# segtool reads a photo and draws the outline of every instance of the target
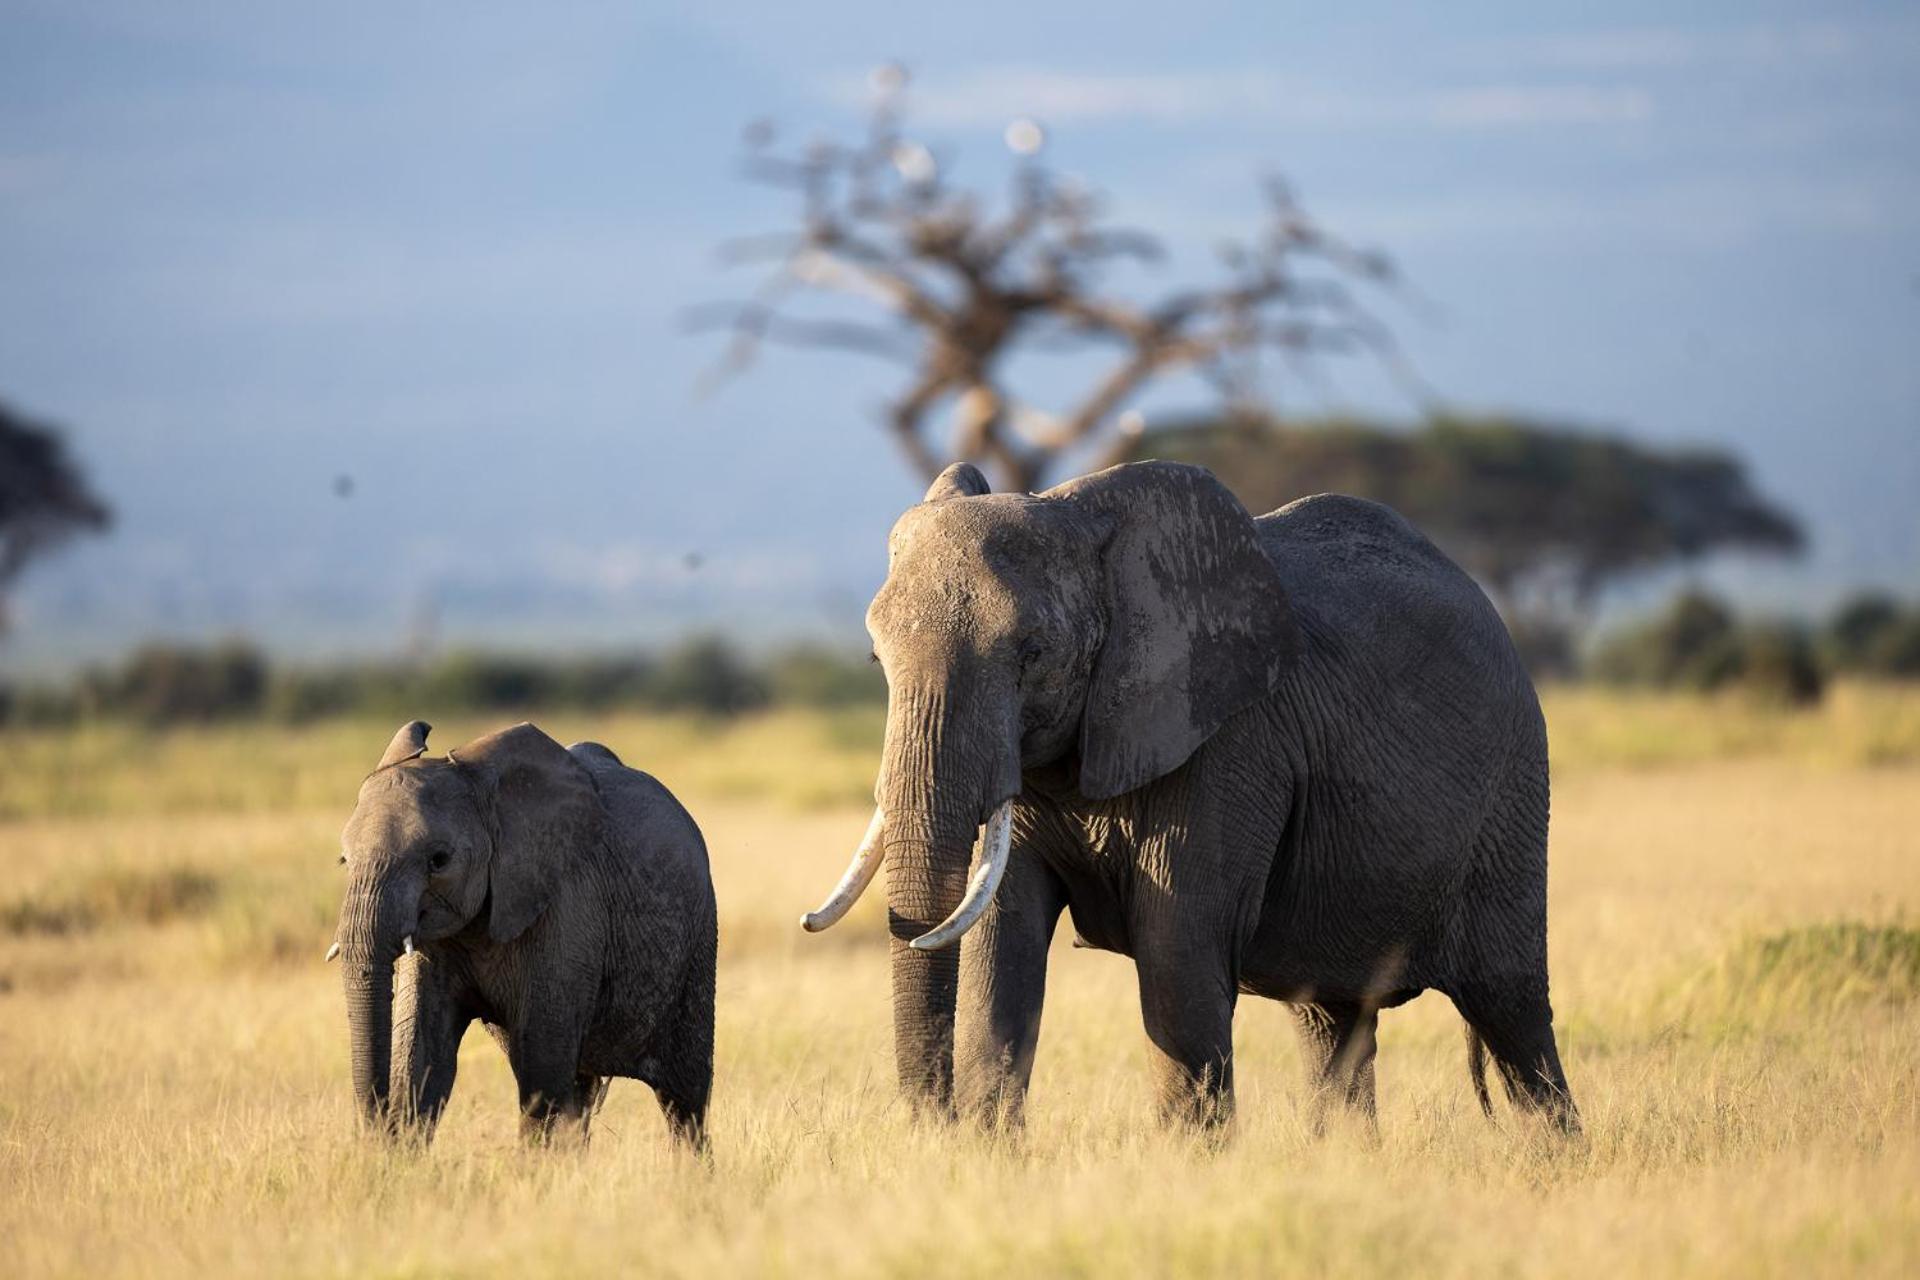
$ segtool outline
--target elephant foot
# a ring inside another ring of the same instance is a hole
[[[657,1100],[667,1124],[669,1136],[675,1148],[698,1156],[711,1162],[710,1140],[706,1124],[706,1104],[704,1100],[696,1101],[681,1099],[656,1091]]]
[[[1222,1142],[1231,1127],[1235,1112],[1235,1100],[1231,1084],[1219,1078],[1225,1071],[1210,1064],[1195,1074],[1180,1073],[1174,1080],[1163,1079],[1160,1095],[1160,1115],[1162,1123],[1169,1128],[1184,1130]]]

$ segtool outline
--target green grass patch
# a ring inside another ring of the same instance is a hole
[[[1841,1006],[1864,1002],[1904,1002],[1920,994],[1920,931],[1900,924],[1870,925],[1854,922],[1837,922],[1791,929],[1749,941],[1735,951],[1728,972],[1745,986],[1794,995],[1807,1001]]]
[[[1681,989],[1680,997],[1688,1020],[1701,1030],[1738,1031],[1800,1024],[1828,1015],[1854,1012],[1869,1006],[1901,1006],[1920,996],[1920,931],[1900,923],[1870,924],[1854,921],[1837,921],[1796,927],[1743,939]]]

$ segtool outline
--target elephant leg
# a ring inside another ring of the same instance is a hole
[[[579,1032],[561,1024],[554,1006],[531,1001],[536,1012],[509,1034],[509,1058],[519,1092],[522,1139],[532,1143],[546,1143],[562,1125],[584,1135],[587,1108],[583,1107],[577,1067]]]
[[[704,1155],[710,1150],[706,1124],[707,1098],[703,1092],[696,1096],[662,1086],[655,1089],[656,1098],[674,1144]]]
[[[671,1017],[672,1033],[662,1048],[657,1069],[647,1076],[667,1124],[670,1138],[675,1144],[704,1155],[709,1149],[706,1121],[712,1083],[714,1021],[713,952],[704,949],[697,953]]]
[[[571,1098],[561,1110],[561,1117],[577,1127],[580,1137],[584,1140],[588,1135],[592,1116],[603,1103],[610,1083],[609,1078],[587,1074],[577,1074],[575,1080]]]
[[[1565,1133],[1577,1133],[1581,1125],[1559,1056],[1552,1023],[1546,944],[1548,789],[1544,768],[1515,775],[1506,788],[1509,804],[1493,813],[1464,891],[1466,900],[1480,905],[1455,943],[1463,965],[1456,979],[1443,987],[1497,1066],[1510,1102],[1517,1110],[1545,1118]],[[1477,1052],[1470,1051],[1475,1086],[1485,1100]]]
[[[400,1124],[414,1128],[422,1139],[429,1141],[455,1082],[459,1045],[471,1020],[450,989],[447,965],[433,962],[424,951],[417,951],[396,963],[390,1096]]]
[[[1237,998],[1237,977],[1229,954],[1217,938],[1189,938],[1186,945],[1143,949],[1137,960],[1140,997],[1161,1113],[1168,1122],[1214,1127],[1228,1123],[1233,1113],[1233,1056],[1232,1027]]]
[[[1578,1133],[1581,1124],[1557,1051],[1550,1003],[1544,990],[1516,992],[1470,982],[1451,994],[1457,1009],[1482,1040],[1502,1079],[1509,1100],[1517,1110],[1547,1119],[1563,1132]]]
[[[1292,1006],[1311,1091],[1310,1116],[1314,1132],[1323,1130],[1328,1107],[1336,1100],[1371,1124],[1375,1114],[1374,1064],[1378,1011],[1357,1002],[1324,1002]]]
[[[955,1099],[958,1112],[987,1128],[1019,1127],[1036,1050],[1044,1000],[1048,954],[1057,921],[1066,904],[1065,886],[1038,856],[1015,849],[994,902],[962,943],[956,1018]]]

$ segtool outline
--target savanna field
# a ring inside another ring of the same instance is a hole
[[[1561,1047],[1588,1131],[1571,1145],[1522,1127],[1501,1101],[1490,1125],[1472,1101],[1458,1016],[1435,994],[1382,1017],[1379,1140],[1352,1126],[1310,1134],[1292,1024],[1283,1006],[1247,999],[1237,1021],[1239,1120],[1223,1146],[1159,1129],[1152,1116],[1130,962],[1058,941],[1026,1135],[999,1141],[911,1124],[894,1095],[880,894],[832,934],[805,937],[794,922],[835,880],[867,820],[880,713],[782,713],[721,723],[654,717],[534,717],[562,741],[595,737],[674,788],[706,830],[722,918],[712,1166],[672,1154],[649,1090],[616,1080],[587,1150],[521,1150],[510,1075],[491,1039],[469,1035],[454,1098],[431,1149],[386,1151],[355,1133],[339,975],[321,963],[339,903],[338,831],[394,724],[361,720],[148,733],[110,726],[0,734],[0,1275],[1163,1275],[1188,1273],[1382,1275],[1920,1275],[1920,691],[1851,684],[1809,713],[1699,700],[1549,693],[1555,764],[1551,955]],[[437,722],[436,753],[495,724]]]

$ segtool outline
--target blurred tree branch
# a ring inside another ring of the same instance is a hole
[[[1036,489],[1063,454],[1088,452],[1098,467],[1131,457],[1145,420],[1125,408],[1153,380],[1186,371],[1204,376],[1233,407],[1248,407],[1258,399],[1259,355],[1276,350],[1299,362],[1327,353],[1369,352],[1401,383],[1420,392],[1385,326],[1360,302],[1352,285],[1398,287],[1397,274],[1386,256],[1350,246],[1306,215],[1283,182],[1266,182],[1266,221],[1253,240],[1219,247],[1223,279],[1142,304],[1109,289],[1106,276],[1115,262],[1158,263],[1165,255],[1157,238],[1106,222],[1099,200],[1075,179],[1058,176],[1038,159],[1046,138],[1038,125],[1021,119],[1007,127],[1006,142],[1019,158],[1004,208],[949,181],[939,155],[902,129],[906,72],[891,65],[874,73],[875,102],[863,138],[849,146],[822,140],[782,155],[771,124],[747,129],[745,176],[799,196],[797,229],[730,240],[720,248],[724,263],[767,267],[769,272],[749,301],[695,309],[690,326],[728,332],[729,345],[704,382],[710,388],[746,371],[768,342],[856,352],[908,363],[913,372],[886,408],[885,423],[912,466],[929,479],[955,459],[984,464],[1004,489]],[[1076,401],[1050,413],[1020,398],[1006,384],[1006,360],[1015,350],[1106,350],[1107,366]],[[879,324],[799,313],[805,299],[834,295],[887,313]],[[950,435],[941,440],[935,414],[950,406]]]

